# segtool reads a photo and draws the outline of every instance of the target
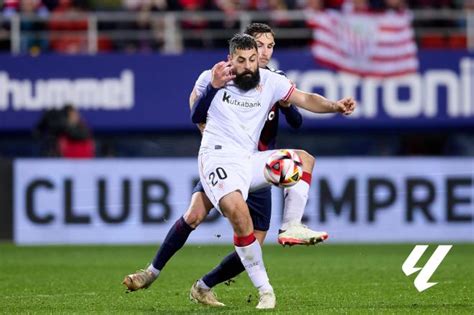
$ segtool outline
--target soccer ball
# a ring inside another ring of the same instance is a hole
[[[272,154],[268,159],[265,165],[264,174],[266,180],[270,183],[279,187],[290,187],[296,184],[300,179],[303,173],[301,160],[297,153],[292,150],[288,150],[280,150]]]

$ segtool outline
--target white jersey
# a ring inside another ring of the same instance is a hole
[[[287,100],[290,96],[294,89],[294,85],[285,77],[266,69],[259,69],[260,73],[260,82],[257,87],[248,91],[240,90],[232,81],[228,83],[216,93],[209,108],[205,127],[201,144],[201,149],[214,148],[218,147],[224,150],[244,150],[248,152],[253,152],[257,151],[258,143],[262,129],[269,111],[274,103],[280,100]],[[200,96],[211,81],[211,70],[207,70],[202,73],[196,82],[195,87]]]

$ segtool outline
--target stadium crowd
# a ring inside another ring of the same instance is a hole
[[[347,2],[351,2],[360,9],[367,10],[378,10],[389,9],[394,7],[399,8],[406,6],[413,9],[434,8],[456,8],[461,9],[465,5],[469,5],[469,1],[457,0],[357,0],[350,1],[344,0],[234,0],[227,1],[219,0],[114,0],[22,0],[3,0],[3,13],[8,15],[14,12],[31,12],[31,9],[38,10],[47,10],[51,12],[61,11],[68,6],[87,11],[116,10],[125,10],[178,11],[182,10],[189,11],[196,11],[219,10],[225,12],[230,12],[234,10],[264,10],[268,11],[281,10],[291,10],[320,7],[325,8],[341,9]]]
[[[214,38],[209,39],[204,30],[240,30],[239,12],[268,12],[269,18],[265,22],[277,29],[305,29],[305,20],[288,19],[288,13],[297,10],[309,12],[328,9],[349,10],[356,12],[381,12],[385,10],[402,11],[408,9],[448,9],[461,10],[474,7],[474,1],[450,0],[276,0],[234,0],[230,1],[218,0],[107,0],[103,1],[93,0],[3,0],[2,7],[2,22],[0,26],[0,50],[6,51],[11,50],[11,17],[19,13],[22,17],[20,29],[22,33],[20,47],[22,53],[54,52],[71,54],[87,52],[88,14],[92,12],[115,12],[135,13],[137,17],[133,19],[98,21],[98,52],[118,51],[123,52],[145,52],[162,50],[164,45],[164,19],[151,18],[154,12],[192,12],[190,16],[180,20],[179,27],[182,31],[189,31],[195,35],[185,39],[182,45],[186,48],[208,48],[225,47],[227,41]],[[466,35],[462,34],[445,32],[441,34],[435,31],[425,34],[417,39],[420,45],[427,48],[466,48]],[[439,27],[463,29],[465,21],[448,18],[415,20],[414,26],[428,28]],[[282,39],[280,47],[308,44],[311,39],[311,32],[308,27],[307,38],[294,41]],[[207,13],[223,13],[225,18],[220,20],[208,19]],[[132,33],[131,38],[127,38],[126,32]]]

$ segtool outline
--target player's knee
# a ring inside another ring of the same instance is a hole
[[[234,232],[239,236],[244,236],[250,234],[253,230],[253,226],[251,218],[246,204],[244,199],[239,191],[235,191],[223,197],[219,202],[219,204],[223,214],[229,219],[234,229]]]
[[[186,223],[193,228],[195,228],[204,220],[207,215],[207,212],[204,208],[200,207],[190,207],[183,217]]]
[[[228,214],[227,215],[233,227],[236,234],[241,235],[246,235],[250,234],[253,230],[252,226],[253,226],[250,216],[244,211],[236,205],[226,209]]]
[[[231,206],[226,208],[228,215],[229,219],[231,219],[234,224],[238,226],[242,226],[251,223],[251,219],[242,211],[238,205],[233,205]]]
[[[297,150],[297,154],[298,154],[303,163],[303,168],[307,170],[312,171],[315,163],[315,157],[310,154],[306,151],[302,150]]]

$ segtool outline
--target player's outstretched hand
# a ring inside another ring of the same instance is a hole
[[[214,88],[221,88],[228,82],[234,79],[236,77],[233,73],[231,64],[229,61],[225,62],[226,61],[221,61],[213,66],[211,73],[212,73],[211,84]]]
[[[341,113],[345,115],[349,115],[355,110],[356,106],[356,101],[351,97],[346,97],[336,102],[337,110],[337,112]]]

